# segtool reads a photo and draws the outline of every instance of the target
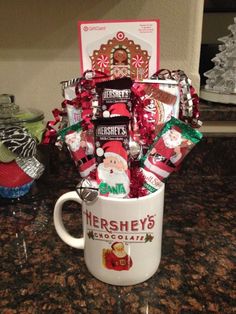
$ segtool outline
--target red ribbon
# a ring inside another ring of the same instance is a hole
[[[56,140],[57,132],[55,128],[56,125],[61,121],[63,113],[62,111],[58,109],[54,109],[52,112],[54,117],[54,120],[48,121],[47,125],[46,126],[46,130],[44,133],[42,140],[42,144],[50,144],[55,142]]]
[[[96,93],[95,88],[97,83],[102,81],[107,80],[111,77],[110,76],[103,72],[99,71],[91,71],[89,70],[85,72],[84,73],[82,77],[76,85],[75,89],[76,97],[76,104],[80,104],[82,108],[82,126],[83,130],[93,129],[93,124],[91,121],[93,113],[93,111],[92,102],[95,97]]]
[[[151,145],[156,135],[155,132],[156,127],[155,129],[156,122],[154,118],[153,120],[152,113],[145,111],[145,107],[150,104],[150,100],[146,98],[147,99],[139,97],[145,95],[145,93],[141,87],[138,89],[133,89],[132,99],[132,103],[134,104],[133,110],[132,123],[132,128],[131,135],[135,141],[139,142],[142,145],[147,145],[147,146]]]

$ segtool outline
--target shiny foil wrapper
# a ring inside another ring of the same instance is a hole
[[[138,160],[140,159],[142,155],[142,151],[141,146],[140,144],[132,140],[129,141],[129,146],[130,158],[134,160]]]
[[[27,175],[33,179],[37,179],[42,175],[45,168],[43,164],[42,164],[34,157],[29,158],[25,158],[17,157],[16,160],[15,160],[18,165]]]
[[[95,181],[91,181],[87,179],[82,179],[84,180],[80,181],[76,187],[76,191],[81,199],[86,202],[90,202],[95,201],[98,196],[98,192],[99,192],[97,185]]]
[[[80,78],[76,77],[78,78],[73,78],[69,80],[62,81],[60,82],[62,89],[64,89],[73,85],[77,84],[79,82]]]
[[[61,85],[62,95],[65,99],[72,100],[76,97],[75,91],[75,87],[78,82],[79,82],[80,78],[78,77],[79,78],[75,78],[68,80],[60,82]]]
[[[172,71],[165,69],[157,71],[151,78],[153,79],[156,78],[163,80],[174,79],[178,84],[181,91],[180,104],[180,108],[179,119],[183,121],[193,127],[198,128],[202,126],[202,123],[199,118],[200,114],[199,109],[199,98],[192,85],[191,81],[188,77],[183,70],[174,70]]]

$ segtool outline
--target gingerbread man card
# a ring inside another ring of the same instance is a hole
[[[83,21],[78,23],[79,38],[80,56],[81,74],[87,70],[95,70],[104,72],[114,78],[130,77],[135,80],[142,80],[148,78],[159,69],[160,50],[159,45],[159,20],[144,20],[136,21],[129,20],[125,21],[91,21],[93,22]]]

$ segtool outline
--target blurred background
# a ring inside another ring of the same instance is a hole
[[[62,101],[60,82],[69,79],[80,76],[78,37],[77,21],[82,20],[139,19],[160,19],[160,68],[177,69],[183,69],[191,79],[195,88],[199,91],[200,85],[204,83],[203,73],[214,66],[211,59],[217,51],[218,43],[217,38],[228,34],[227,26],[233,23],[233,18],[236,14],[236,0],[223,1],[219,0],[174,0],[93,0],[89,5],[87,1],[79,0],[50,0],[46,1],[40,0],[0,0],[0,94],[5,93],[15,94],[17,104],[24,108],[31,107],[41,109],[45,114],[45,120],[52,119],[52,110],[60,105]]]
[[[236,0],[228,0],[224,1],[220,0],[204,0],[204,9],[202,29],[201,52],[200,56],[199,73],[200,73],[201,85],[204,85],[206,81],[206,77],[204,77],[203,73],[212,68],[213,68],[214,64],[211,60],[216,54],[218,52],[218,45],[221,43],[216,39],[227,35],[231,32],[226,28],[231,24],[233,24],[233,20],[236,15]]]

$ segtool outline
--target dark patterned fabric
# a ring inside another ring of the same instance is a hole
[[[28,132],[25,128],[18,126],[13,126],[5,128],[0,128],[0,139],[9,150],[19,156],[24,157],[31,157],[35,155],[36,153],[36,142]]]

